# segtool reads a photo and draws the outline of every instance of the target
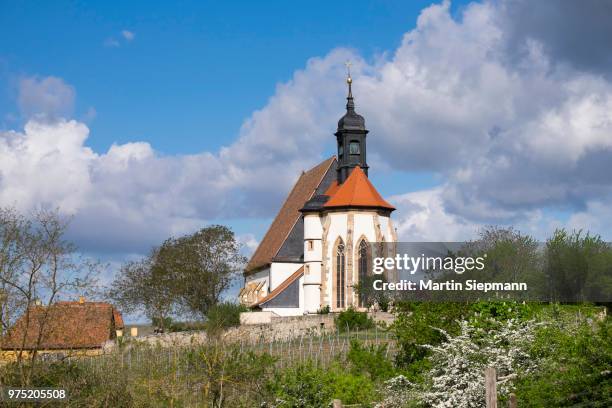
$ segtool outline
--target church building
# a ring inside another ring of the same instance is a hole
[[[394,207],[382,198],[368,178],[367,150],[366,143],[368,134],[363,117],[356,113],[352,92],[352,80],[349,72],[347,79],[348,93],[345,115],[339,120],[336,133],[337,157],[333,156],[307,171],[300,176],[248,264],[244,272],[245,283],[239,294],[240,302],[253,309],[271,311],[281,316],[292,316],[315,313],[327,306],[331,312],[341,311],[351,306],[359,310],[365,307],[354,286],[371,273],[373,251],[397,240],[391,217]]]

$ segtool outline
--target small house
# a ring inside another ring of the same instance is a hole
[[[0,340],[0,361],[15,361],[20,352],[23,358],[28,358],[35,349],[42,356],[66,357],[102,354],[106,343],[123,335],[124,325],[121,313],[110,304],[103,302],[86,302],[83,297],[77,301],[60,301],[48,306],[38,305],[30,306]]]

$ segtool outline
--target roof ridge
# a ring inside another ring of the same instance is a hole
[[[250,258],[245,269],[245,275],[262,269],[269,265],[285,242],[298,221],[301,215],[299,211],[307,200],[312,196],[330,170],[336,160],[335,156],[332,156],[327,159],[314,166],[300,176],[295,183],[286,197],[256,249]]]
[[[327,161],[329,162],[312,192],[308,197],[306,201],[310,200],[313,196],[325,176],[331,165],[335,159],[335,155],[334,155],[305,172],[302,172],[300,178],[310,172],[314,170],[318,167],[323,165]],[[291,232],[297,223],[301,218],[298,216],[286,234],[282,242],[278,248],[274,253],[273,258],[277,256],[283,245],[291,233]],[[295,187],[297,185],[297,181]]]
[[[292,188],[287,196],[287,198],[280,207],[277,212],[272,222],[269,226],[262,238],[256,249],[250,259],[254,259],[262,247],[261,244],[268,235],[273,227],[274,226],[274,222],[279,215],[280,215],[287,200],[290,197],[297,187],[300,181],[306,174],[305,172],[302,172],[294,184]],[[276,254],[280,248],[280,246],[275,253]],[[248,268],[248,263],[247,266]]]

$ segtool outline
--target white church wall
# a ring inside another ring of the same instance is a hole
[[[327,214],[329,221],[329,227],[327,233],[327,246],[325,255],[327,262],[326,261],[327,269],[325,276],[326,276],[326,282],[328,305],[333,308],[332,306],[333,298],[332,294],[333,282],[332,266],[335,261],[335,245],[338,238],[340,236],[346,245],[347,233],[347,226],[348,218],[347,213],[341,212],[331,212]]]
[[[321,273],[322,251],[322,225],[320,216],[317,214],[306,214],[304,218],[305,227],[304,232],[304,284],[303,288],[304,298],[304,309],[306,313],[316,313],[320,307]]]
[[[374,212],[355,212],[354,215],[354,220],[353,247],[356,248],[361,238],[365,237],[368,243],[372,243],[376,242],[376,232],[374,226],[374,221],[373,221],[375,214]]]
[[[246,276],[245,280],[245,284],[247,284],[264,281],[265,283],[263,287],[263,289],[267,294],[268,292],[269,282],[270,268],[266,268],[250,275]]]
[[[268,312],[272,312],[280,316],[298,316],[304,314],[304,297],[302,288],[303,288],[304,279],[305,278],[301,277],[298,282],[300,290],[298,291],[299,295],[299,308],[281,308],[277,307],[267,308],[262,308],[262,311]]]
[[[288,278],[300,268],[304,265],[301,263],[294,263],[274,262],[271,264],[270,283],[270,291],[272,291]]]
[[[367,210],[350,210],[346,212],[331,212],[326,215],[330,220],[326,238],[327,242],[327,248],[325,248],[325,254],[327,269],[325,274],[326,278],[326,288],[329,302],[333,302],[332,288],[334,283],[332,271],[335,260],[335,245],[339,236],[347,246],[348,244],[349,213],[352,215],[352,242],[350,243],[353,249],[352,254],[352,277],[351,281],[355,284],[358,280],[358,244],[364,236],[369,244],[375,243],[381,241],[381,237],[386,242],[395,242],[395,236],[391,230],[392,225],[389,221],[389,217],[382,215],[375,211]],[[352,304],[357,301],[356,295],[353,294]],[[334,304],[330,304],[333,310]],[[376,226],[379,225],[380,229]]]
[[[321,217],[317,214],[306,214],[304,217],[304,239],[306,240],[311,239],[316,240],[320,240],[322,236],[322,228]]]

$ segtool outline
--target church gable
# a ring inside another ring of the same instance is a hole
[[[298,217],[297,221],[276,255],[272,261],[275,262],[303,262],[304,248],[304,221],[302,217]],[[321,180],[321,181],[312,196],[323,194],[336,179],[336,162],[334,161],[329,167]]]
[[[305,202],[320,191],[325,191],[334,179],[335,166],[336,162],[335,157],[331,157],[323,162],[302,174],[296,183],[249,262],[245,270],[245,275],[267,266],[274,260],[289,262],[301,262],[303,255],[303,222],[300,211]]]

